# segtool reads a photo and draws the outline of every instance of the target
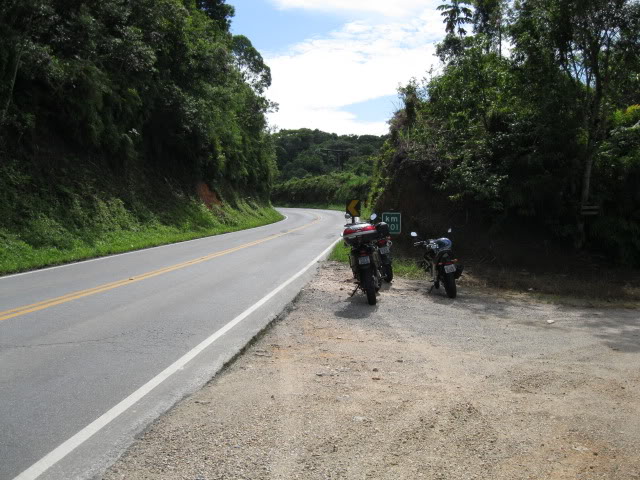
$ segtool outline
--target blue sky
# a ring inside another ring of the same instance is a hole
[[[342,16],[320,12],[314,12],[298,9],[279,9],[267,0],[227,0],[227,2],[235,7],[236,13],[232,23],[232,30],[234,34],[241,34],[249,37],[255,47],[264,55],[285,52],[289,46],[303,41],[308,38],[325,34],[330,31],[339,29],[344,24]]]
[[[437,61],[434,56],[435,44],[445,35],[442,20],[436,8],[440,1],[426,0],[226,0],[237,9],[232,24],[233,33],[246,35],[261,53],[272,70],[273,83],[266,96],[279,104],[279,111],[269,116],[273,128],[315,128],[341,134],[385,134],[388,130],[387,121],[400,104],[396,93],[399,86],[404,85],[412,78],[421,79]]]

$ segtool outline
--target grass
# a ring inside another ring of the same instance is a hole
[[[401,258],[393,257],[393,268],[394,276],[397,276],[405,278],[416,279],[424,278],[424,272],[415,259]],[[349,257],[350,247],[346,246],[343,242],[339,242],[334,248],[327,259],[332,261],[336,261],[348,264],[349,262]]]
[[[246,204],[241,204],[235,209],[226,207],[211,211],[198,202],[188,202],[172,210],[170,222],[163,222],[153,217],[144,222],[129,218],[128,212],[121,210],[120,217],[127,217],[127,222],[121,220],[120,224],[111,218],[101,224],[96,216],[88,227],[71,231],[63,227],[52,218],[42,216],[32,223],[30,230],[20,235],[0,229],[0,274],[7,274],[140,249],[242,230],[276,222],[284,218],[272,208]],[[113,217],[114,213],[110,209],[107,213]]]
[[[341,262],[344,263],[349,263],[349,252],[350,250],[348,246],[346,246],[344,242],[339,242],[334,248],[330,254],[328,260]]]
[[[277,207],[290,208],[301,208],[320,209],[340,211],[345,211],[345,206],[336,204],[326,203],[325,204],[321,203],[286,203],[278,202]]]

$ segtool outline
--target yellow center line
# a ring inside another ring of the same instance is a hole
[[[314,221],[306,225],[261,239],[180,263],[124,279],[101,285],[92,288],[69,293],[65,295],[0,312],[0,321],[35,312],[78,299],[124,286],[181,269],[190,266],[205,262],[234,252],[272,240],[309,227],[319,222],[321,218],[317,216]]]

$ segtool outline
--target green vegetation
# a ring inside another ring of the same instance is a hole
[[[373,155],[383,144],[385,138],[371,135],[346,135],[340,136],[316,130],[301,129],[297,130],[283,130],[273,135],[278,167],[280,172],[279,181],[274,187],[271,198],[275,204],[295,206],[312,205],[318,207],[334,204],[341,205],[349,199],[367,199],[371,186],[371,176],[373,172]]]
[[[370,177],[346,172],[340,173],[335,172],[328,175],[314,176],[298,179],[292,179],[274,186],[272,193],[272,201],[278,205],[289,204],[298,206],[306,204],[311,205],[343,205],[340,209],[344,210],[344,204],[349,199],[367,199],[370,190],[371,182]]]
[[[336,261],[344,263],[349,263],[349,254],[350,248],[343,242],[339,242],[334,248],[327,259],[331,261]]]
[[[273,141],[267,131],[265,115],[273,105],[263,95],[271,80],[270,71],[246,37],[231,35],[229,24],[235,10],[223,0],[106,0],[99,2],[51,0],[7,0],[0,3],[0,272],[7,272],[237,229],[275,221],[279,215],[270,208],[269,195],[277,170]]]
[[[278,207],[298,208],[321,209],[338,211],[345,212],[345,204],[321,203],[311,203],[309,204],[294,202],[289,203],[285,202],[279,202]]]
[[[338,135],[317,130],[303,129],[296,130],[283,130],[273,135],[278,167],[280,172],[279,181],[286,181],[291,179],[328,174],[334,172],[349,172],[359,176],[367,176],[371,174],[373,166],[371,156],[378,151],[384,142],[384,138],[372,135]]]
[[[606,261],[640,266],[640,2],[627,0],[570,0],[468,1],[453,0],[441,7],[447,36],[437,49],[444,66],[441,73],[421,82],[411,82],[399,91],[405,105],[391,120],[391,136],[377,156],[371,199],[379,210],[393,206],[404,212],[405,225],[426,232],[439,232],[451,225],[462,234],[458,246],[484,250],[488,256],[506,257],[501,240],[528,250],[526,254],[533,263],[538,253],[545,255],[551,245],[561,245],[565,252],[585,246],[606,256]],[[595,217],[581,216],[582,205],[597,205],[601,214]],[[507,56],[502,45],[511,48]]]
[[[41,214],[28,224],[22,236],[0,229],[0,274],[9,273],[155,246],[255,227],[281,220],[282,216],[273,209],[243,202],[235,208],[223,207],[210,210],[200,202],[193,200],[177,202],[171,210],[172,223],[163,225],[151,212],[146,223],[142,223],[127,210],[118,198],[106,203],[98,199],[92,211],[84,210],[86,225],[75,230],[70,230],[53,218]],[[92,221],[86,218],[93,215],[98,216]]]

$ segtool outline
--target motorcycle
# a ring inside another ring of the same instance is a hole
[[[356,287],[351,296],[361,289],[366,295],[369,305],[375,305],[377,301],[376,295],[382,284],[382,261],[378,243],[381,237],[389,234],[387,224],[383,222],[376,225],[366,222],[359,222],[347,214],[346,219],[352,219],[351,223],[346,224],[342,236],[346,244],[350,247],[349,261],[356,283]]]
[[[376,226],[381,237],[377,240],[377,244],[381,260],[380,271],[383,280],[388,283],[391,283],[393,279],[393,274],[391,250],[392,243],[391,238],[388,232],[388,228],[387,224],[383,222],[379,222]],[[374,212],[371,217],[372,222],[376,220],[377,216]]]
[[[456,280],[458,280],[462,274],[464,268],[455,257],[452,250],[452,241],[447,238],[443,237],[438,239],[420,240],[414,242],[414,247],[423,247],[425,251],[421,265],[429,277],[432,284],[429,293],[434,289],[439,289],[441,282],[443,285],[446,293],[449,298],[455,298],[457,294]],[[420,238],[416,232],[411,232],[412,238]],[[451,234],[451,228],[447,231]]]

